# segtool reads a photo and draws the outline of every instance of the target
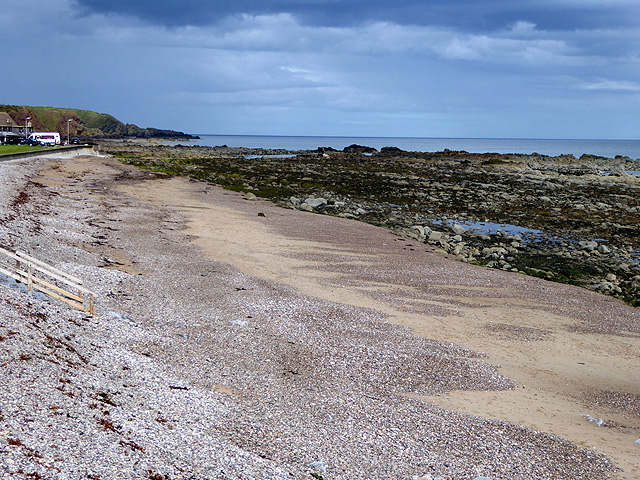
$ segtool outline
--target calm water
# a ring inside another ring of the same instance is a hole
[[[640,158],[640,140],[563,140],[541,139],[493,139],[447,138],[359,137],[279,136],[239,136],[207,135],[201,134],[201,139],[191,143],[203,146],[220,146],[298,150],[314,150],[320,147],[331,147],[338,150],[353,144],[368,146],[378,149],[392,146],[408,151],[433,152],[447,150],[463,150],[474,153],[514,153],[527,154],[536,153],[553,156],[564,154],[572,154],[578,157],[584,154],[612,157],[619,155],[636,159]]]

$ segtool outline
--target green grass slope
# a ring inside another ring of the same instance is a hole
[[[61,136],[66,138],[68,128],[70,137],[94,138],[105,137],[137,137],[147,138],[192,137],[184,133],[171,130],[163,130],[152,128],[141,128],[132,124],[125,124],[111,115],[88,110],[38,106],[0,105],[0,110],[8,113],[18,125],[24,125],[28,116],[30,117],[32,126],[35,131],[58,131]]]

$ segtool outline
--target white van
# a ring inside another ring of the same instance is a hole
[[[36,141],[44,145],[60,145],[61,141],[59,133],[55,132],[35,132],[30,134],[28,138]]]

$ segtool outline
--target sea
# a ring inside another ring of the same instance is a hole
[[[584,154],[614,158],[618,156],[640,159],[640,140],[630,140],[528,139],[504,138],[428,138],[406,137],[347,137],[325,136],[270,136],[197,134],[201,139],[185,142],[169,142],[173,144],[189,144],[203,146],[220,146],[296,150],[315,150],[320,147],[330,147],[339,151],[354,144],[375,148],[379,150],[383,147],[396,147],[406,151],[433,152],[448,150],[459,151],[463,150],[470,153],[529,154],[535,153],[550,156],[567,155],[571,154],[578,158]]]

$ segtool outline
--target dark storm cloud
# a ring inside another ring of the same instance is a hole
[[[640,112],[640,25],[640,3],[636,0],[440,0],[436,1],[292,0],[258,1],[164,0],[3,0],[0,22],[4,37],[2,62],[5,103],[70,106],[109,112],[128,122],[202,133],[316,135],[433,136],[587,138],[636,138]]]
[[[140,1],[122,0],[76,0],[81,12],[132,16],[153,24],[168,26],[202,25],[213,24],[230,15],[241,14],[261,15],[279,13],[290,13],[301,19],[305,24],[346,26],[378,21],[393,22],[399,24],[432,25],[461,28],[471,32],[493,30],[518,21],[525,20],[535,24],[542,30],[566,30],[589,29],[602,27],[613,28],[634,24],[638,18],[628,10],[638,9],[630,0],[615,0],[607,2],[592,0],[577,1],[571,0],[496,1],[478,0],[442,0],[432,1],[398,0],[282,0],[261,1],[251,0],[185,0],[181,1],[165,0],[144,0]]]

